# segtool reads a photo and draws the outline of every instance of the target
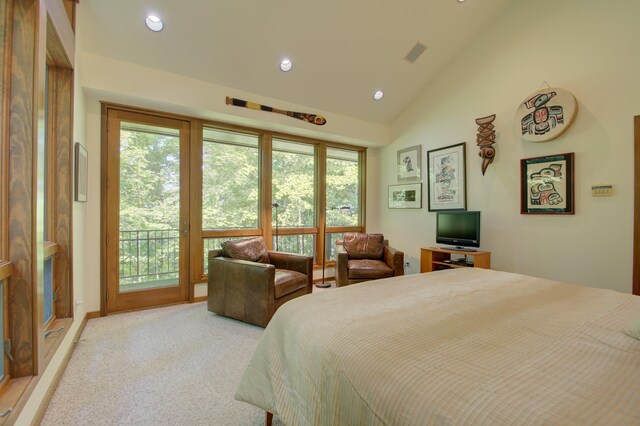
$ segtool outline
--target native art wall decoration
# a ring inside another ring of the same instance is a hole
[[[496,117],[496,115],[495,114],[488,116],[475,119],[478,129],[477,138],[476,142],[480,150],[479,155],[483,160],[481,168],[483,176],[488,166],[493,162],[495,155],[495,148],[493,147],[496,137],[495,130],[495,126],[492,124]]]
[[[558,88],[545,88],[530,95],[520,104],[516,112],[514,126],[522,139],[533,142],[542,142],[549,141],[561,135],[572,125],[577,113],[577,103],[575,97],[568,91]]]
[[[226,97],[226,104],[240,107],[277,113],[301,120],[316,125],[323,125],[328,121],[323,117],[319,115],[299,112],[289,111],[275,108],[265,105],[255,103],[235,98]]]
[[[574,152],[540,157],[521,159],[521,214],[574,214]]]

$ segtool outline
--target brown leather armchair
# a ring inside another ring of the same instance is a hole
[[[388,245],[382,234],[371,234],[345,233],[343,240],[337,240],[336,283],[338,287],[365,281],[396,276],[404,275],[404,253]]]
[[[287,253],[268,251],[261,236],[242,240],[227,241],[222,244],[222,250],[211,250],[208,255],[208,310],[217,314],[260,326],[265,327],[279,307],[289,300],[312,292],[312,257]]]

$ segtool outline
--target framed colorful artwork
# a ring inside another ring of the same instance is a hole
[[[466,210],[466,142],[458,144],[427,151],[429,196],[428,211],[447,210]]]
[[[521,160],[521,214],[574,214],[574,153],[561,154],[530,158]]]
[[[388,208],[405,209],[418,209],[422,208],[422,183],[415,183],[413,184],[390,185],[388,189]]]
[[[418,145],[397,151],[397,174],[398,182],[421,181],[421,145]]]

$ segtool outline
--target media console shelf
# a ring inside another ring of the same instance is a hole
[[[451,250],[437,247],[430,247],[426,248],[421,248],[420,267],[421,273],[453,268],[473,267],[490,269],[490,260],[491,252],[485,251],[463,251],[452,249]],[[456,261],[452,260],[452,255],[461,255],[474,258],[472,264],[460,261]]]

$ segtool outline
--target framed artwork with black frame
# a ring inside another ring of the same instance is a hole
[[[562,154],[552,155],[523,159],[520,161],[521,169],[521,214],[563,214],[567,215],[574,214],[574,153],[566,153]]]
[[[80,202],[87,202],[87,184],[88,162],[88,154],[85,148],[78,142],[76,142],[75,147],[74,176],[74,200]]]
[[[397,151],[397,178],[398,182],[402,182],[421,181],[421,145],[418,145]]]
[[[395,209],[418,209],[422,208],[422,183],[410,184],[390,185],[388,188],[388,207]]]
[[[429,196],[428,211],[449,210],[466,210],[466,142],[432,150],[427,151]]]

